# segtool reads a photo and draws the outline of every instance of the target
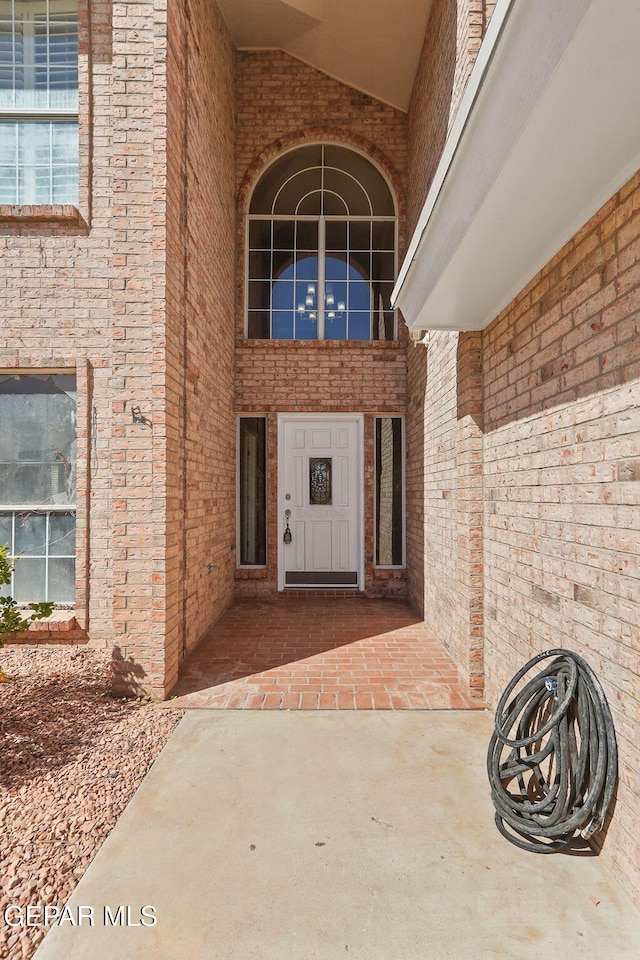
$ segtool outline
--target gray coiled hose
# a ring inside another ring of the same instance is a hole
[[[584,659],[568,650],[554,649],[535,656],[517,672],[505,690],[497,706],[494,731],[488,748],[487,767],[498,830],[509,840],[523,849],[539,853],[553,853],[568,845],[577,832],[586,840],[601,828],[614,794],[617,775],[617,750],[612,716],[602,688],[596,676]],[[508,700],[522,678],[542,660],[556,658],[526,683],[513,699]]]

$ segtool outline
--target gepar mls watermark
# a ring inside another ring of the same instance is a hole
[[[115,907],[104,905],[98,908],[86,905],[68,906],[39,905],[35,904],[24,906],[10,903],[3,911],[4,923],[11,927],[68,926],[77,927],[85,926],[142,927],[154,927],[158,920],[156,908],[152,905],[145,905],[135,908],[130,905],[119,905]]]

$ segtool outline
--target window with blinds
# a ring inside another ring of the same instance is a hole
[[[76,204],[78,200],[78,23],[77,0],[0,0],[0,204]]]

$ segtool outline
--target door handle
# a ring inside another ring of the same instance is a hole
[[[286,509],[284,513],[285,519],[285,529],[283,537],[284,544],[290,544],[292,541],[292,535],[289,524],[289,520],[291,516],[291,509]]]

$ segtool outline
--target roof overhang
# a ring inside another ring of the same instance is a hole
[[[498,1],[394,290],[394,299],[412,332],[431,329],[478,330],[488,325],[549,260],[640,167],[640,69],[639,65],[640,3],[635,0],[559,0]]]
[[[403,0],[399,6],[395,0],[269,0],[217,0],[237,48],[242,49],[279,48],[332,77],[402,111],[407,112],[433,0]]]

